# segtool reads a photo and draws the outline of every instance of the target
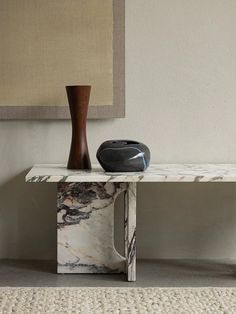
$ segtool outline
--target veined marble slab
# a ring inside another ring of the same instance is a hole
[[[236,164],[153,164],[144,172],[138,172],[110,173],[104,172],[102,168],[98,165],[93,165],[93,169],[90,171],[86,171],[68,170],[64,164],[42,164],[40,165],[35,165],[26,176],[26,181],[29,182],[236,182]]]
[[[105,183],[98,182],[88,183],[58,183],[57,204],[58,204],[57,225],[57,232],[58,246],[57,250],[58,260],[58,273],[115,273],[126,272],[126,257],[121,256],[116,250],[114,244],[114,204],[118,195],[123,192],[129,193],[131,190],[128,186],[132,183],[113,183],[109,182]],[[133,228],[132,236],[135,236],[135,226],[136,228],[135,216],[128,212],[127,219],[133,219],[133,223],[128,221],[129,228]],[[127,269],[128,277],[129,281],[135,281],[135,272],[131,269]],[[127,202],[130,210],[136,212],[136,207],[134,202]],[[127,248],[131,254],[135,249],[135,245],[132,251],[131,245],[127,243]],[[133,259],[129,259],[131,267],[135,264],[135,255]]]

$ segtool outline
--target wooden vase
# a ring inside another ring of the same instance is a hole
[[[90,96],[91,86],[66,86],[66,90],[69,104],[70,111],[72,124],[72,136],[70,152],[67,167],[69,169],[91,169],[91,165],[87,143],[86,128],[87,117],[89,101]]]

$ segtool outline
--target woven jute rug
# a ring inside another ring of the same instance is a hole
[[[0,288],[0,313],[9,314],[9,313],[20,314],[45,314],[66,314],[89,313],[87,314],[114,313],[139,313],[143,314],[148,313],[170,313],[187,314],[193,313],[236,314],[236,288]]]

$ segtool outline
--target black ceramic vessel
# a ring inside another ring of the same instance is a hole
[[[103,168],[106,172],[137,172],[144,171],[149,166],[150,158],[150,152],[147,146],[142,143],[136,141],[130,140],[110,140],[101,144],[97,151],[96,157]]]

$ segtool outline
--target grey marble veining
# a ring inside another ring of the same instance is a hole
[[[125,193],[125,248],[126,264],[128,279],[128,281],[136,281],[136,183],[133,183],[133,182],[128,184],[128,188]]]
[[[116,250],[114,246],[114,203],[117,196],[128,188],[127,183],[100,183],[95,182],[91,183],[58,183],[58,216],[57,220],[58,236],[58,273],[116,273],[125,272],[126,258],[120,255]]]
[[[136,281],[136,182],[236,182],[236,164],[160,164],[152,165],[144,172],[106,173],[99,166],[94,165],[91,171],[68,170],[64,165],[35,165],[26,176],[26,182],[56,182],[58,186],[58,217],[57,221],[58,233],[58,273],[103,273],[126,272],[128,281]],[[114,202],[120,192],[125,192],[125,256],[121,256],[114,247]]]
[[[130,183],[124,180],[113,181],[111,177],[106,175],[106,180],[100,180],[104,174],[101,170],[85,171],[81,171],[67,170],[65,166],[59,165],[45,165],[43,166],[35,166],[26,177],[26,182],[57,182],[57,209],[57,267],[58,273],[115,273],[126,272],[129,281],[136,281],[136,275],[136,198],[135,183]],[[125,192],[125,240],[126,252],[125,256],[121,256],[116,250],[114,246],[114,204],[117,197],[121,192]]]
[[[99,165],[93,165],[93,169],[90,171],[86,171],[68,170],[65,165],[59,164],[43,165],[35,165],[26,176],[26,181],[29,182],[236,182],[236,164],[153,164],[144,172],[105,173]]]

